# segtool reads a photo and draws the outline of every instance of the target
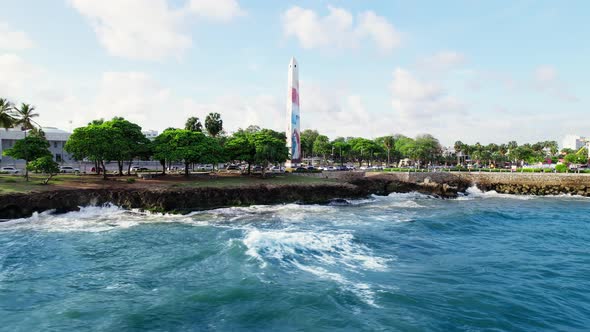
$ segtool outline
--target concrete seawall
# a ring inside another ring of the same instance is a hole
[[[391,173],[367,173],[368,178],[375,176],[380,177],[385,176],[394,181],[416,184],[424,186],[432,186],[446,184],[462,187],[475,185],[480,189],[485,191],[494,190],[501,193],[514,194],[551,195],[567,194],[585,196],[590,196],[590,174],[528,173],[501,173],[467,172],[431,172],[425,173],[403,172],[393,172]]]

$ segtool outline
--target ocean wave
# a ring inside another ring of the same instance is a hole
[[[516,195],[499,193],[495,191],[485,191],[485,192],[473,185],[467,189],[464,195],[457,198],[457,200],[469,200],[487,198],[496,198],[511,199],[524,200],[528,200],[536,198],[536,196],[528,195]]]
[[[107,204],[102,206],[91,206],[81,207],[78,211],[74,211],[62,214],[54,214],[54,211],[47,211],[40,213],[34,213],[32,217],[12,220],[6,222],[0,223],[0,230],[23,229],[29,229],[37,231],[58,232],[102,232],[117,229],[124,229],[148,223],[176,222],[189,223],[195,225],[202,225],[206,224],[198,220],[194,220],[190,215],[183,216],[179,215],[141,211],[136,209],[128,210],[111,204]]]
[[[390,193],[387,197],[394,199],[409,199],[428,200],[437,199],[435,196],[424,194],[417,192],[411,192],[407,193]]]
[[[368,284],[359,282],[353,282],[346,278],[341,274],[329,271],[322,267],[305,265],[295,262],[294,265],[301,270],[314,275],[322,279],[326,279],[337,283],[340,287],[346,291],[350,291],[367,304],[371,306],[379,308],[379,307],[375,302],[375,293]]]
[[[392,259],[375,256],[371,250],[362,244],[355,243],[353,235],[349,233],[340,233],[311,231],[283,230],[270,230],[250,229],[242,240],[247,249],[245,253],[260,262],[260,267],[265,268],[270,263],[276,263],[282,266],[291,266],[314,275],[337,282],[344,288],[352,291],[369,304],[374,305],[373,293],[368,286],[361,287],[359,283],[350,281],[338,272],[342,269],[357,274],[367,271],[387,271],[387,262]]]
[[[542,198],[553,198],[576,199],[589,200],[590,197],[586,197],[578,195],[565,194],[555,195],[523,195],[509,194],[499,193],[493,190],[484,192],[475,185],[468,188],[463,196],[458,197],[457,200],[469,200],[487,198],[516,199],[514,200],[530,200]]]

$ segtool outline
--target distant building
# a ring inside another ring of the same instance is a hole
[[[71,134],[71,133],[52,127],[43,127],[42,129],[50,145],[49,149],[55,161],[61,164],[67,164],[76,162],[73,159],[64,149],[65,144]],[[0,165],[5,166],[20,166],[24,165],[24,160],[16,160],[10,157],[2,155],[2,152],[13,147],[17,140],[24,139],[25,135],[25,132],[17,129],[0,129]]]
[[[575,135],[569,135],[565,136],[562,142],[562,149],[567,148],[576,151],[585,146],[586,144],[586,138],[584,137],[579,136]]]
[[[158,131],[150,130],[142,131],[142,133],[150,140],[154,140],[158,135]]]
[[[450,147],[451,146],[447,147],[442,147],[442,156],[446,158],[447,157],[456,157],[457,155],[455,150],[454,147]]]

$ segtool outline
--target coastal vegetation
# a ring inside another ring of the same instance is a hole
[[[63,148],[77,160],[87,160],[94,163],[94,172],[107,178],[106,163],[117,162],[119,176],[130,173],[133,160],[156,160],[160,162],[163,175],[173,163],[184,163],[184,173],[187,177],[196,164],[242,163],[246,165],[248,175],[255,164],[261,167],[263,177],[268,166],[280,164],[288,158],[288,150],[285,146],[286,137],[284,133],[256,126],[250,126],[228,134],[223,127],[223,121],[219,113],[211,113],[205,116],[204,126],[199,117],[193,116],[187,119],[184,128],[168,128],[151,141],[143,134],[140,126],[121,117],[116,117],[110,120],[97,119],[80,128],[76,128]],[[376,166],[391,170],[410,167],[420,169],[436,166],[443,166],[450,170],[460,171],[466,168],[494,170],[508,167],[547,164],[587,164],[587,152],[585,148],[576,151],[565,149],[560,152],[556,141],[546,141],[519,145],[516,141],[500,144],[492,143],[485,145],[477,143],[471,145],[458,141],[451,147],[443,147],[435,136],[428,134],[419,135],[413,138],[398,134],[383,136],[372,139],[361,137],[337,137],[332,140],[316,130],[306,129],[300,135],[304,163],[326,165],[355,165],[367,167]],[[19,140],[13,148],[4,151],[5,155],[24,160],[28,164],[49,154],[43,132],[34,120],[40,115],[35,112],[35,107],[24,103],[19,107],[5,99],[0,99],[0,126],[6,128],[19,127],[25,131],[25,139]],[[565,171],[561,165],[556,171]],[[29,168],[25,166],[27,178]]]

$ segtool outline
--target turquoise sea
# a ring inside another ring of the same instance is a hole
[[[510,196],[470,189],[468,195],[455,200],[441,200],[418,194],[400,194],[330,205],[284,205],[221,209],[182,216],[151,214],[124,210],[113,206],[84,208],[77,212],[59,215],[44,213],[29,218],[0,223],[0,331],[423,331],[588,331],[590,327],[590,204],[589,198]]]

